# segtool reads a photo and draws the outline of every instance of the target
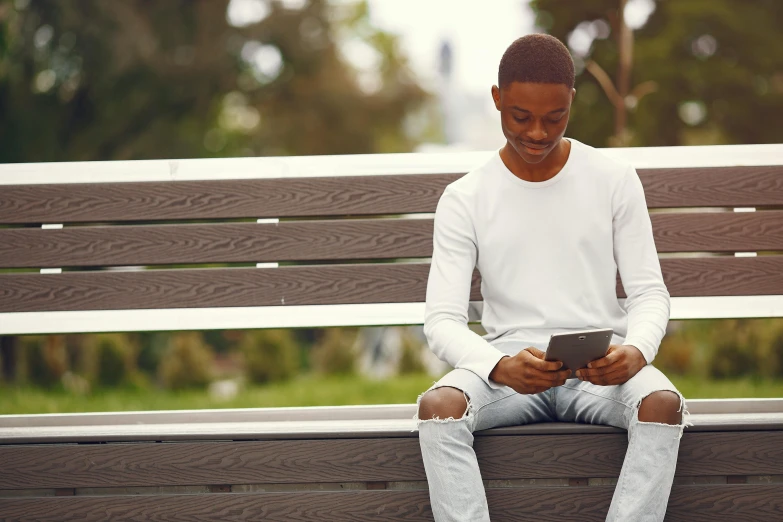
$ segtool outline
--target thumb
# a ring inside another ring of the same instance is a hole
[[[537,358],[543,360],[545,356],[545,353],[538,349],[534,347],[529,347],[522,351],[527,351]]]

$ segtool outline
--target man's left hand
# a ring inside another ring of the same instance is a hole
[[[626,382],[643,368],[648,363],[639,349],[631,345],[610,345],[606,355],[588,364],[588,367],[577,370],[576,375],[583,381],[588,381],[597,385],[618,385]]]

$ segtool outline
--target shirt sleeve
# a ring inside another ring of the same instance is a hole
[[[663,280],[642,184],[635,169],[629,166],[614,195],[613,216],[614,256],[627,297],[624,305],[628,315],[628,326],[625,344],[636,346],[642,353],[648,363],[653,361],[665,332],[670,315],[670,295]]]
[[[489,375],[499,360],[506,355],[468,328],[468,310],[473,270],[476,265],[478,252],[474,226],[467,209],[454,191],[448,187],[440,198],[435,215],[433,241],[433,252],[426,293],[424,331],[431,350],[440,358],[455,368],[464,368],[477,374],[492,388],[503,387],[489,379]]]

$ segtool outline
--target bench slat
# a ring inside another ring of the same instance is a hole
[[[75,310],[98,310],[254,306],[307,305],[365,303],[393,303],[424,302],[430,263],[291,266],[276,268],[237,268],[148,270],[135,272],[90,271],[53,274],[0,274],[0,312],[17,312]],[[750,258],[725,257],[664,259],[660,263],[671,296],[783,295],[783,256],[762,256]],[[479,274],[474,272],[470,301],[481,301]],[[626,296],[618,283],[618,297]]]
[[[0,490],[94,487],[147,487],[210,484],[250,484],[329,483],[359,481],[426,481],[417,438],[376,438],[372,439],[354,439],[179,443],[48,445],[20,445],[0,446]],[[494,480],[570,477],[618,477],[627,445],[627,435],[623,432],[604,434],[482,436],[476,438],[475,447],[484,480]],[[754,432],[686,432],[682,440],[677,471],[677,477],[713,475],[755,475],[778,474],[783,467],[783,431],[758,431]]]
[[[446,185],[461,177],[464,173],[429,174],[227,180],[219,181],[134,182],[92,184],[76,183],[34,185],[5,185],[0,193],[0,223],[53,223],[241,218],[264,218],[310,216],[374,215],[433,212]],[[763,166],[639,169],[644,188],[649,208],[674,207],[783,206],[783,165]]]
[[[147,265],[188,263],[261,262],[409,258],[423,258],[432,256],[433,219],[401,219],[367,220],[363,219],[265,224],[255,223],[77,227],[51,230],[37,229],[0,229],[0,267],[49,267]],[[783,250],[783,211],[655,214],[651,216],[658,252],[723,252]]]
[[[0,510],[8,520],[45,522],[66,521],[96,521],[128,519],[143,520],[213,520],[235,521],[264,520],[283,522],[341,520],[433,521],[427,490],[411,490],[320,492],[277,492],[238,494],[225,493],[194,495],[120,495],[34,498],[0,498]],[[783,488],[776,485],[674,485],[669,499],[666,522],[767,522],[783,518]],[[518,521],[559,522],[576,519],[587,522],[599,522],[605,519],[613,492],[614,486],[573,486],[561,487],[487,488],[487,498],[492,519],[499,521]]]

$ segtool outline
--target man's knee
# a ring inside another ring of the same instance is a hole
[[[420,420],[439,419],[447,419],[451,418],[456,419],[462,418],[467,409],[467,401],[465,395],[461,390],[450,387],[441,387],[430,390],[423,395],[419,403],[419,409],[418,416]]]
[[[643,399],[640,406],[638,415],[639,421],[646,422],[652,422],[665,424],[678,425],[682,423],[681,398],[676,392],[661,390],[652,393]]]

